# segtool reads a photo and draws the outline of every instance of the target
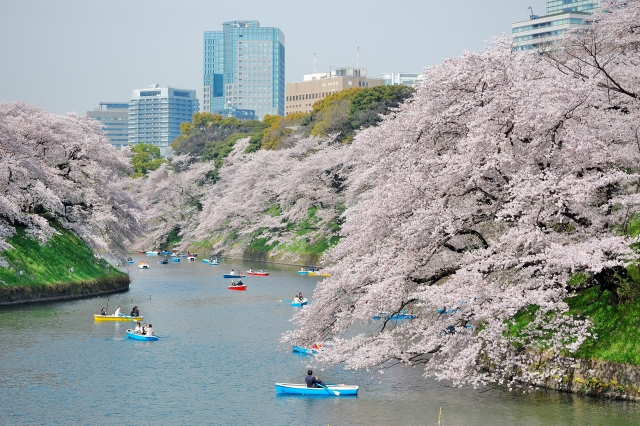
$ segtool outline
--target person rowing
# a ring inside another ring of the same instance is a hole
[[[114,316],[119,316],[123,315],[121,313],[121,306],[118,306],[118,307],[114,313]]]
[[[314,388],[321,387],[323,387],[318,385],[323,385],[323,382],[316,377],[318,376],[313,376],[313,371],[309,369],[305,378],[305,382],[306,382],[308,388]]]
[[[243,284],[240,278],[238,282],[237,281],[237,286],[242,286]]]
[[[233,281],[232,279],[231,286],[235,287],[237,285],[234,279]]]

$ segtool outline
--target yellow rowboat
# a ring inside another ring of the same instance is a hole
[[[308,276],[316,276],[327,277],[331,275],[327,273],[320,273],[309,271],[308,274]]]
[[[141,316],[136,317],[128,316],[124,316],[104,315],[94,315],[94,319],[96,322],[119,321],[119,322],[138,321],[142,321],[143,317]]]

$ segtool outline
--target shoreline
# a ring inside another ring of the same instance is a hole
[[[72,300],[87,298],[110,294],[125,292],[129,290],[131,279],[129,275],[125,273],[110,277],[103,277],[92,280],[88,280],[77,282],[52,284],[48,285],[6,287],[0,288],[0,308],[25,304],[36,303],[43,303]]]

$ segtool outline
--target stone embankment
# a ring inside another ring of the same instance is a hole
[[[640,401],[640,367],[636,366],[611,362],[578,359],[574,361],[573,366],[565,368],[559,373],[554,374],[545,380],[542,387],[559,391],[614,399]]]
[[[10,286],[0,287],[0,306],[5,306],[32,303],[46,302],[68,300],[91,297],[128,291],[131,280],[128,274],[121,274],[113,276],[78,282],[28,286]]]

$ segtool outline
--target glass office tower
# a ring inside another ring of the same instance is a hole
[[[589,17],[602,0],[547,0],[547,15],[544,16],[530,15],[530,20],[512,24],[512,29],[514,45],[515,50],[520,51],[544,48],[553,48],[553,45],[563,38],[566,32],[574,28],[586,25]]]
[[[154,85],[147,89],[135,89],[129,105],[129,127],[128,138],[129,144],[145,143],[152,144],[159,147],[163,157],[169,156],[171,152],[169,146],[180,133],[180,124],[184,122],[192,122],[192,115],[200,110],[195,90],[184,90]]]
[[[594,8],[599,4],[601,0],[547,0],[547,15],[562,13],[575,12],[579,12],[592,13]]]
[[[220,113],[230,109],[253,110],[257,119],[263,119],[265,115],[285,115],[285,36],[279,28],[261,27],[258,21],[234,21],[223,23],[223,31],[208,31],[204,33],[204,52],[203,81],[204,87],[203,112]]]

